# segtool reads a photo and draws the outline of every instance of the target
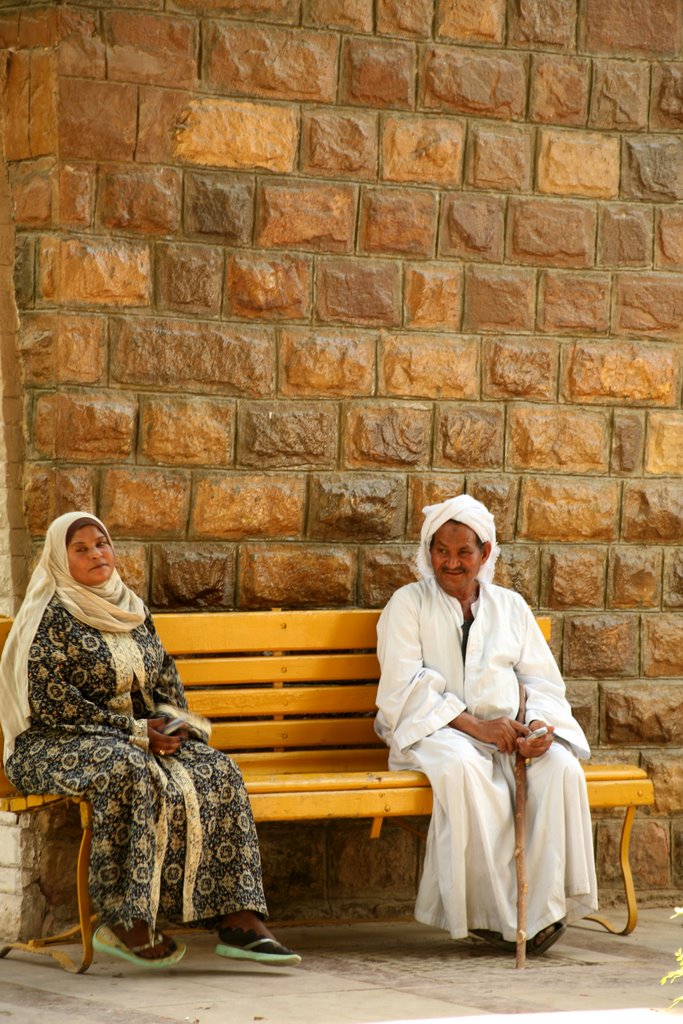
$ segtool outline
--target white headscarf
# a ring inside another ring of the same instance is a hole
[[[141,599],[125,585],[116,569],[103,585],[91,587],[78,583],[69,572],[66,538],[70,526],[81,519],[86,520],[83,525],[93,524],[99,527],[111,542],[108,532],[99,519],[89,513],[73,512],[57,517],[48,529],[43,550],[5,644],[0,665],[0,724],[4,738],[4,763],[13,751],[15,738],[29,727],[30,721],[28,685],[28,659],[30,648],[45,611],[53,596],[78,620],[104,632],[129,632],[145,620],[145,607]]]
[[[425,517],[421,532],[420,545],[417,556],[417,566],[419,574],[426,580],[435,578],[431,560],[430,543],[433,536],[444,523],[453,520],[470,527],[477,535],[482,542],[491,544],[491,553],[481,568],[477,578],[484,582],[492,582],[496,561],[500,553],[500,549],[496,541],[496,535],[494,517],[482,503],[467,495],[460,495],[422,509]]]

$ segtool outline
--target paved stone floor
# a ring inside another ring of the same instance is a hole
[[[214,956],[211,935],[190,935],[186,958],[170,972],[146,971],[100,955],[85,976],[71,976],[50,961],[15,953],[0,962],[0,1024],[164,1024],[171,1021],[186,1024],[360,1024],[408,1022],[439,1024],[465,1017],[486,1017],[487,1024],[521,1019],[558,1024],[647,1024],[683,1018],[683,1009],[662,1016],[675,994],[683,994],[683,983],[662,987],[659,979],[675,967],[674,951],[683,945],[682,921],[670,919],[672,908],[642,910],[636,931],[629,937],[612,936],[590,924],[571,927],[564,938],[545,957],[529,961],[526,971],[515,970],[514,960],[491,951],[477,941],[451,942],[442,933],[410,922],[277,928],[278,936],[305,957],[300,967],[275,969],[232,962]]]

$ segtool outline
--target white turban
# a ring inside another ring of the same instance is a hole
[[[417,569],[423,579],[435,578],[431,560],[430,543],[433,536],[442,525],[451,520],[459,522],[471,528],[483,543],[491,543],[491,553],[481,568],[477,578],[484,582],[492,582],[496,561],[500,553],[500,549],[496,541],[496,535],[494,517],[482,503],[467,495],[460,495],[422,509],[425,517],[421,532],[420,545],[417,556]]]

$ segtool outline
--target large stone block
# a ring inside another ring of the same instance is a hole
[[[652,64],[652,94],[653,100],[650,127],[654,129],[667,129],[680,130],[683,125],[683,64],[670,62],[657,62]]]
[[[645,455],[645,470],[649,473],[664,475],[677,476],[683,475],[683,412],[651,412],[648,417],[648,428]]]
[[[115,547],[116,553],[116,567],[124,582],[128,586],[146,602],[148,602],[149,576],[148,554],[145,545],[132,542],[117,542]]]
[[[546,129],[541,131],[537,168],[538,190],[542,193],[562,195],[574,195],[604,199],[616,197],[619,191],[620,171],[620,156],[619,139],[604,136],[598,133],[563,132]]]
[[[181,162],[234,169],[261,169],[288,174],[294,169],[298,140],[298,116],[294,108],[289,107],[212,98],[198,98],[189,102],[179,115],[174,146],[175,155]]]
[[[664,552],[664,591],[663,602],[665,607],[674,608],[683,608],[683,549]]]
[[[436,233],[437,200],[433,194],[425,191],[374,188],[365,190],[362,196],[359,235],[359,250],[372,254],[387,254],[428,257],[434,256]]]
[[[677,206],[658,208],[655,212],[655,266],[683,270],[683,211]]]
[[[529,48],[538,48],[555,47],[567,50],[574,48],[576,27],[577,9],[573,0],[521,0],[509,7],[509,44]]]
[[[131,11],[109,11],[105,16],[105,27],[107,78],[114,80],[165,85],[172,81],[174,85],[191,87],[195,82],[198,44],[196,23],[189,19]]]
[[[451,0],[443,0],[438,6],[436,36],[462,43],[478,42],[482,43],[499,44],[503,42],[505,30],[505,0]]]
[[[472,126],[469,138],[466,171],[466,181],[471,187],[505,192],[530,191],[532,182],[532,157],[533,141],[531,133],[528,129],[482,124]]]
[[[518,536],[522,539],[563,542],[582,541],[610,541],[616,538],[617,532],[619,492],[616,481],[607,480],[544,478],[526,477],[522,482]]]
[[[536,122],[578,127],[586,125],[589,89],[590,61],[584,58],[544,54],[533,54],[530,87],[530,119]]]
[[[103,316],[45,313],[41,314],[24,314],[17,342],[26,383],[36,385],[52,385],[56,383],[77,384],[100,384],[105,377],[107,357],[106,334],[106,320]]]
[[[406,486],[403,478],[387,475],[372,475],[361,473],[335,474],[317,474],[311,481],[309,520],[309,535],[317,540],[346,540],[357,541],[398,539],[402,537],[405,523]]]
[[[443,403],[437,407],[437,419],[435,429],[435,448],[434,465],[440,467],[451,467],[461,469],[480,469],[503,468],[504,416],[501,408],[491,405],[458,406]]]
[[[312,914],[321,918],[321,906],[325,914],[329,905],[327,898],[327,866],[328,842],[337,823],[305,823],[303,835],[301,823],[276,822],[272,823],[258,823],[258,836],[262,863],[264,888],[268,895],[269,911],[279,920],[310,920]]]
[[[460,324],[462,301],[462,266],[458,263],[437,262],[439,263],[424,263],[406,264],[404,274],[404,311],[405,323],[407,327],[426,329],[457,330]]]
[[[56,60],[55,52],[47,51],[34,51],[31,56],[30,89],[30,123],[29,128],[31,155],[35,157],[53,154],[59,151],[58,122],[59,99]]]
[[[318,262],[316,270],[316,315],[320,321],[330,323],[337,322],[373,326],[395,326],[401,322],[401,277],[399,265],[393,261],[374,261],[355,259],[328,258]]]
[[[383,34],[405,36],[420,38],[428,38],[431,34],[434,11],[433,6],[433,0],[411,0],[411,4],[407,4],[402,0],[378,0],[377,7],[377,32]]]
[[[232,173],[226,174],[215,172],[195,172],[187,171],[184,176],[184,230],[186,235],[210,239],[234,246],[246,246],[251,242],[255,187],[252,179],[239,177]]]
[[[647,772],[654,784],[655,802],[654,809],[655,813],[665,815],[683,814],[683,756],[668,751],[662,754],[643,754],[642,766]]]
[[[411,474],[408,478],[408,517],[406,535],[408,539],[418,539],[424,519],[423,510],[426,506],[437,503],[465,492],[465,480],[464,475],[452,472],[430,472],[423,474]]]
[[[635,473],[641,470],[643,458],[643,447],[645,427],[643,414],[634,412],[621,412],[615,411],[613,427],[611,459],[611,468],[614,473]]]
[[[501,52],[489,53],[457,47],[428,46],[424,49],[420,66],[421,104],[428,109],[449,110],[471,115],[516,121],[523,119],[526,99],[526,58],[516,54]]]
[[[455,119],[404,115],[386,117],[382,131],[382,179],[390,181],[432,184],[444,187],[456,187],[460,184],[465,133],[465,123]]]
[[[627,482],[624,489],[622,535],[626,541],[656,542],[679,542],[683,532],[683,481],[637,481]]]
[[[393,899],[401,898],[414,899],[419,851],[419,841],[416,836],[403,831],[400,837],[395,836],[395,829],[387,829],[385,834],[371,844],[367,843],[366,830],[361,822],[346,822],[335,830],[335,855],[329,859],[329,890],[332,897],[347,899],[362,896],[385,900],[390,892]],[[363,857],[365,868],[362,881],[359,877],[358,849],[364,849]]]
[[[515,591],[520,594],[531,605],[537,606],[538,602],[539,572],[539,556],[538,549],[534,546],[516,544],[509,546],[504,545],[501,549],[501,555],[496,563],[495,572],[495,580],[496,584]]]
[[[671,883],[670,870],[671,856],[668,825],[660,821],[637,821],[632,834],[630,846],[630,860],[635,887],[638,891],[669,887]],[[620,835],[622,826],[620,820],[612,823],[598,822],[596,863],[598,871],[599,885],[617,885],[623,894],[623,884],[619,866]]]
[[[678,0],[659,0],[655,5],[648,0],[630,0],[626,4],[621,0],[587,0],[579,26],[580,47],[590,52],[645,57],[675,57],[680,50],[681,10]]]
[[[75,229],[91,227],[93,222],[96,196],[95,176],[96,172],[95,165],[62,163],[59,169],[59,219],[62,226]]]
[[[305,257],[245,255],[234,254],[227,259],[225,291],[225,304],[230,314],[253,319],[303,319],[309,317],[311,305],[312,268],[310,259]]]
[[[238,412],[237,438],[237,461],[239,465],[266,468],[305,466],[332,467],[336,461],[338,442],[338,411],[334,403],[286,402],[268,402],[242,403]]]
[[[189,514],[191,478],[189,473],[175,470],[141,469],[137,468],[117,468],[106,471],[103,475],[101,506],[102,518],[114,536],[158,539],[165,538],[181,538],[184,534]]]
[[[132,452],[133,440],[137,411],[137,401],[119,392],[61,392],[41,393],[36,400],[33,418],[33,443],[39,458],[62,459],[89,462],[119,462],[128,459]]]
[[[151,299],[151,272],[150,251],[147,243],[113,238],[99,238],[52,237],[42,239],[40,249],[40,290],[43,300],[53,303],[78,305],[123,306],[148,306]]]
[[[668,612],[655,615],[644,615],[643,620],[643,665],[645,677],[674,677],[678,679],[683,673],[683,614],[675,612]],[[679,700],[678,723],[676,727],[676,740],[679,744],[683,739],[683,720],[680,714],[680,698]]]
[[[61,78],[59,85],[59,103],[57,123],[60,157],[65,158],[95,160],[132,160],[134,155],[137,125],[137,91],[134,85],[110,82],[92,81],[83,79]]]
[[[617,276],[614,327],[616,334],[639,334],[679,339],[683,325],[683,279],[679,276],[661,274],[657,275],[633,274],[626,273]]]
[[[413,44],[393,41],[370,40],[359,37],[346,38],[343,45],[340,91],[340,102],[383,108],[410,108],[414,106],[415,90],[415,50]]]
[[[139,86],[139,107],[135,161],[141,164],[170,164],[176,161],[176,136],[177,128],[185,116],[193,93],[189,90],[179,90],[149,86]]]
[[[57,163],[53,157],[44,157],[36,160],[26,161],[10,165],[9,170],[9,180],[14,223],[17,227],[26,228],[50,227],[56,217],[59,179]]]
[[[508,232],[508,256],[516,262],[535,264],[547,264],[554,267],[590,267],[593,262],[594,242],[596,222],[595,209],[589,204],[570,201],[513,198],[510,202],[510,210]]]
[[[295,544],[279,545],[271,543],[267,545],[242,544],[240,551],[238,582],[239,608],[304,607],[331,607],[349,605],[354,603],[357,568],[357,556],[354,548],[330,545],[305,545]]]
[[[623,198],[659,202],[674,202],[683,199],[683,141],[676,135],[628,136],[624,136],[624,150],[621,189]]]
[[[418,335],[413,334],[385,335],[382,340],[379,379],[379,393],[386,395],[413,397],[457,399],[477,399],[479,392],[479,347],[476,340],[448,335],[443,336],[431,334]]]
[[[535,277],[534,271],[518,268],[473,267],[469,268],[466,279],[465,302],[463,329],[469,331],[502,331],[512,333],[532,330],[534,321]]]
[[[606,552],[604,548],[577,546],[568,547],[548,547],[543,554],[541,597],[541,606],[561,610],[573,608],[600,608],[604,607]]]
[[[539,293],[538,328],[545,333],[592,334],[607,333],[609,327],[610,275],[600,273],[582,274],[547,270],[540,275]]]
[[[607,130],[641,130],[647,127],[648,119],[649,87],[649,66],[644,62],[605,60],[598,59],[593,61],[593,80],[589,121],[590,127]]]
[[[274,385],[274,340],[271,331],[262,327],[209,324],[185,320],[116,318],[111,325],[111,376],[116,383],[183,391],[216,392],[224,395],[265,396],[272,394]]]
[[[397,469],[426,467],[429,463],[432,431],[432,416],[431,407],[413,403],[377,403],[371,404],[353,404],[346,411],[343,432],[343,463],[346,468],[380,467]]]
[[[626,688],[623,683],[602,683],[601,688],[601,701],[604,719],[604,738],[607,743],[652,746],[662,745],[683,746],[683,719],[680,714],[680,685],[675,683],[630,683]]]
[[[473,474],[468,474],[467,481],[467,493],[484,504],[494,517],[495,521],[497,540],[502,543],[514,541],[515,536],[515,529],[517,510],[518,480],[512,476],[503,477],[499,474],[492,476]]]
[[[599,732],[599,717],[598,684],[594,682],[581,682],[571,681],[567,687],[567,698],[571,706],[573,716],[577,719],[587,736],[589,744],[593,747],[598,746]]]
[[[172,0],[173,6],[184,11],[205,13],[210,12],[216,12],[225,17],[232,17],[261,20],[268,22],[291,24],[298,24],[300,13],[300,0]],[[147,0],[147,2],[156,2],[156,0]]]
[[[650,211],[641,209],[630,204],[606,204],[599,210],[598,265],[619,267],[630,266],[650,266],[652,258],[652,220]]]
[[[601,614],[597,615],[572,617],[565,620],[564,655],[563,663],[565,675],[586,678],[622,677],[634,677],[638,671],[638,650],[639,632],[637,616]]]
[[[142,399],[140,410],[140,462],[161,465],[188,465],[227,466],[232,463],[233,454],[235,410],[233,402],[225,399],[170,396],[159,396]]]
[[[203,475],[196,480],[191,522],[191,535],[201,538],[209,537],[225,540],[240,540],[246,537],[300,537],[303,528],[306,499],[306,480],[300,475],[230,473],[229,475]]]
[[[152,603],[155,608],[173,609],[188,608],[231,608],[234,604],[235,572],[235,551],[233,547],[214,545],[185,545],[177,544],[154,545],[152,580]]]
[[[364,33],[372,32],[373,24],[373,0],[303,0],[303,24],[324,28],[344,29]]]
[[[27,463],[24,475],[24,497],[28,530],[32,536],[43,536],[51,522],[61,514],[72,510],[95,511],[96,506],[95,491],[95,475],[92,469],[83,466],[57,467],[51,464]]]
[[[314,109],[304,111],[302,115],[301,160],[303,172],[320,176],[349,177],[364,179],[374,179],[377,171],[378,155],[377,132],[377,114],[363,111]]]
[[[103,227],[133,231],[138,231],[150,235],[174,233],[179,228],[181,207],[180,188],[181,182],[179,172],[170,168],[138,169],[110,167],[100,173],[99,218]]]
[[[35,293],[36,241],[32,235],[20,236],[16,237],[14,260],[13,287],[17,308],[21,310],[32,308],[35,304]]]
[[[648,548],[616,547],[610,553],[608,587],[608,605],[613,608],[659,607],[661,595],[662,553]]]
[[[360,602],[364,607],[377,608],[384,607],[395,591],[401,587],[415,581],[417,577],[415,562],[416,550],[414,546],[404,545],[388,545],[383,547],[369,546],[363,547],[360,571]]]
[[[484,367],[483,397],[497,399],[523,399],[550,402],[555,398],[557,386],[557,371],[558,343],[552,339],[540,340],[528,338],[501,337],[484,343],[483,363]]]
[[[495,263],[502,262],[504,247],[504,230],[505,204],[502,197],[466,194],[443,197],[439,246],[439,254],[455,256],[469,260],[478,260]]]
[[[356,189],[347,185],[302,184],[283,182],[264,182],[259,190],[256,223],[256,243],[265,248],[301,249],[322,252],[349,252],[353,250],[356,216]]]
[[[223,275],[223,253],[218,247],[180,244],[159,244],[156,249],[157,305],[160,309],[211,316],[219,316],[221,306]]]
[[[606,473],[608,469],[608,449],[610,418],[608,412],[568,409],[530,405],[517,405],[509,409],[507,429],[507,457],[508,467],[515,470],[531,469],[578,473]]]
[[[329,102],[336,98],[338,39],[337,34],[271,27],[254,23],[236,25],[217,21],[205,22],[202,43],[203,78],[211,91],[221,91],[253,97]]]
[[[675,348],[663,345],[648,345],[631,342],[594,342],[578,340],[563,351],[562,390],[567,399],[574,402],[624,403],[671,405],[676,403],[678,378],[680,369],[680,352]]]
[[[279,358],[279,393],[290,396],[337,397],[372,394],[374,389],[376,353],[376,336],[370,333],[322,328],[282,328],[280,337]]]

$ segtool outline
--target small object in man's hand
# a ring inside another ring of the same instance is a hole
[[[524,738],[529,739],[534,739],[542,736],[547,734],[548,730],[546,726],[542,726],[532,731]]]

